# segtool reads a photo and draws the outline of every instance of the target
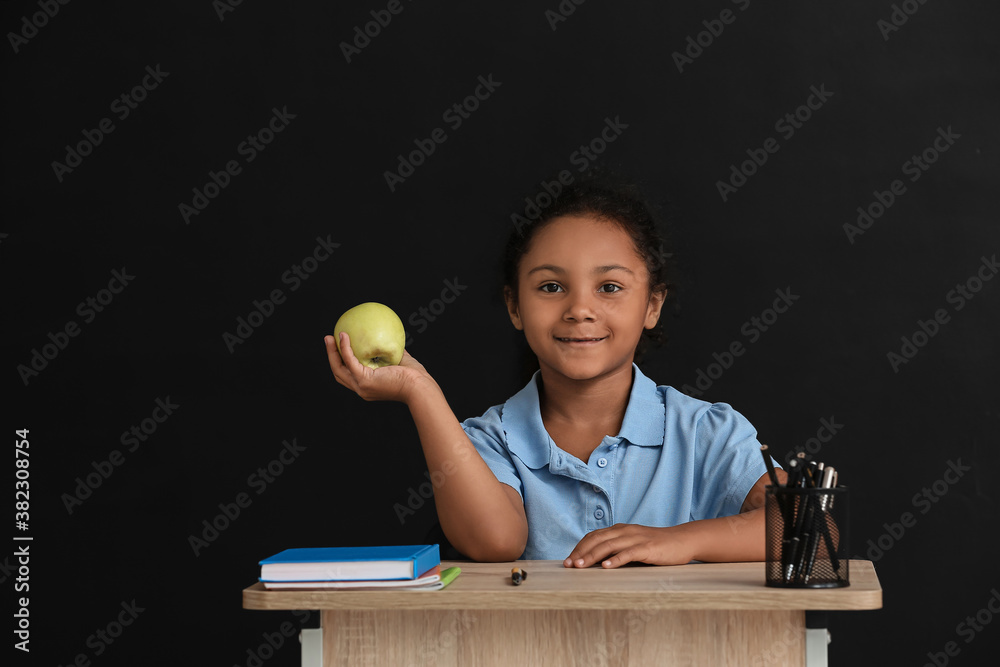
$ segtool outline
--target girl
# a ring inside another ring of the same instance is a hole
[[[408,405],[416,425],[432,480],[441,528],[453,546],[473,560],[564,559],[565,567],[616,567],[632,562],[666,565],[700,561],[763,561],[765,554],[763,505],[767,475],[753,426],[727,404],[704,402],[648,380],[633,362],[642,336],[656,330],[668,290],[659,239],[649,210],[630,189],[585,182],[566,187],[535,222],[512,233],[506,250],[504,296],[512,325],[523,333],[540,366],[528,385],[504,404],[489,409],[483,416],[459,423],[437,384],[421,364],[406,352],[400,365],[373,370],[360,364],[351,350],[349,336],[341,334],[342,357],[331,335],[325,338],[329,363],[337,381],[367,400],[397,400]]]

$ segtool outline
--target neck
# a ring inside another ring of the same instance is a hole
[[[543,421],[547,423],[553,420],[578,425],[605,425],[606,435],[616,435],[620,430],[628,402],[633,380],[632,368],[630,364],[610,375],[586,380],[572,380],[556,373],[547,372],[545,367],[541,367],[541,381],[539,385],[540,404]]]

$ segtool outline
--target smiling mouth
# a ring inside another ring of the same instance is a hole
[[[606,339],[608,337],[602,337],[598,338],[594,337],[588,338],[571,338],[557,337],[555,338],[561,342],[574,343],[593,343],[601,341]]]

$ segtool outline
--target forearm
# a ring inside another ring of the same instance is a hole
[[[515,560],[523,551],[528,536],[522,507],[515,506],[501,484],[479,454],[459,423],[439,387],[432,381],[424,384],[407,401],[418,432],[433,485],[437,512],[444,533],[457,549],[474,560],[489,561]]]
[[[692,559],[705,562],[745,562],[765,560],[765,514],[762,508],[727,517],[695,521],[680,525],[670,530],[676,533],[677,538],[684,540]]]

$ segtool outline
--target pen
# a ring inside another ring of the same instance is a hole
[[[824,522],[823,530],[824,528],[823,536],[826,547],[830,557],[831,565],[835,573],[839,574],[840,564],[828,525]],[[833,489],[837,487],[838,472],[834,467],[830,466],[827,468],[829,477],[826,481],[826,488]],[[832,509],[834,500],[832,493],[827,499],[828,501],[826,509]]]
[[[513,585],[518,586],[525,580],[527,576],[527,572],[520,568],[512,568],[511,575],[511,580]]]
[[[795,534],[801,538],[794,559],[793,578],[797,580],[802,577],[806,570],[813,546],[813,540],[815,536],[815,525],[817,500],[811,493],[802,497],[803,506],[797,518]]]
[[[808,559],[805,561],[803,573],[803,582],[807,584],[814,568],[821,535],[825,543],[831,563],[835,571],[839,570],[839,560],[837,560],[832,548],[832,540],[829,534],[829,527],[827,521],[827,513],[829,502],[831,498],[831,494],[823,494],[819,500],[819,509],[812,518],[813,535],[807,542]],[[837,471],[831,466],[823,471],[822,479],[819,485],[821,489],[830,489]]]
[[[795,510],[797,498],[789,494],[783,506],[779,504],[784,526],[781,557],[782,565],[782,575],[786,583],[791,581],[792,571],[797,543],[795,536]],[[793,457],[787,462],[788,470],[788,476],[785,487],[787,489],[793,489],[797,487],[801,475],[803,462],[801,458]]]
[[[796,498],[798,505],[798,511],[795,517],[793,533],[795,542],[789,565],[789,580],[797,580],[802,576],[805,569],[813,535],[813,522],[815,515],[815,505],[816,499],[810,494],[804,494]],[[813,474],[814,463],[807,459],[805,452],[798,452],[796,460],[800,461],[800,467],[802,474],[802,489],[814,488],[818,485]]]
[[[825,527],[826,519],[826,513],[820,510],[818,520],[821,524],[813,526],[813,530],[811,534],[807,534],[806,541],[806,548],[803,553],[804,563],[801,572],[804,583],[808,583],[814,566],[820,541],[818,533],[822,533]]]
[[[772,459],[769,454],[767,445],[761,445],[760,449],[763,457],[768,475],[772,485],[776,487],[779,485]]]
[[[787,464],[789,469],[788,478],[786,484],[786,488],[793,488],[798,487],[802,472],[803,462],[800,458],[792,458]]]
[[[795,553],[798,549],[800,540],[797,536],[791,538],[787,565],[785,567],[785,580],[787,584],[793,580],[795,562]]]

